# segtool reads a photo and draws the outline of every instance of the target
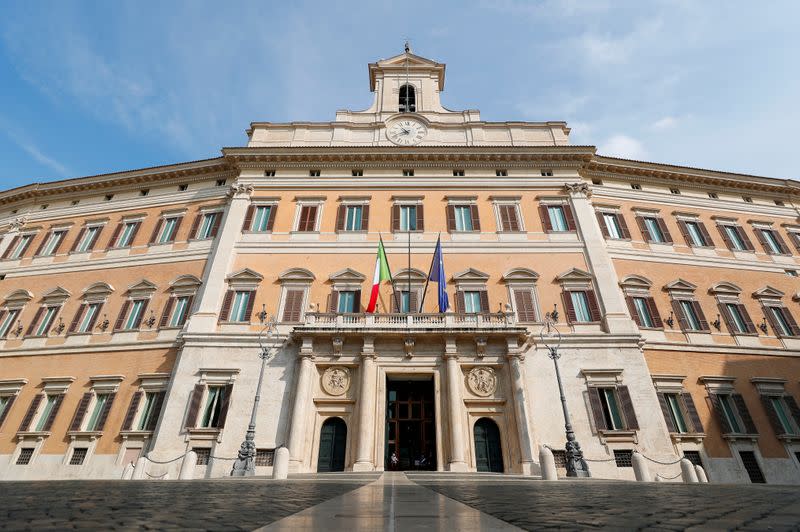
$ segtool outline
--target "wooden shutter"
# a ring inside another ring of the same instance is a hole
[[[8,258],[13,251],[17,244],[20,238],[19,235],[13,236],[8,246],[3,253],[2,258],[3,260]]]
[[[145,430],[151,431],[155,430],[157,423],[159,419],[165,397],[165,391],[156,393],[153,405]]]
[[[210,234],[210,238],[215,238],[217,235],[222,221],[223,213],[221,212],[212,213],[214,218]]]
[[[8,396],[8,397],[5,409],[0,413],[0,428],[2,428],[3,424],[15,401],[17,396],[15,395]]]
[[[756,327],[749,314],[744,304],[739,303],[737,306],[740,313],[745,323],[747,333],[752,334],[757,334]]]
[[[277,204],[273,204],[269,206],[270,210],[266,230],[268,231],[272,231],[274,226],[278,205]]]
[[[696,433],[704,433],[703,425],[701,421],[694,402],[690,394],[683,392],[680,396],[683,402],[688,418],[688,419],[692,426],[692,431]]]
[[[219,429],[224,428],[230,404],[232,392],[233,385],[228,383],[223,389],[223,401],[220,409],[220,413],[217,426]]]
[[[133,395],[130,402],[124,419],[121,428],[122,431],[128,431],[132,429],[134,420],[140,403],[143,395],[143,391],[136,391]]]
[[[141,220],[134,223],[129,240],[129,247],[134,247],[136,237],[142,225]],[[180,223],[181,218],[178,218],[176,223],[175,230],[176,232],[179,223]]]
[[[561,207],[567,222],[567,226],[569,231],[576,231],[577,228],[576,225],[573,212],[571,206],[567,204],[563,204]]]
[[[45,311],[46,306],[40,306],[37,310],[32,321],[30,323],[26,332],[26,336],[32,335],[35,329],[38,324],[43,312]]]
[[[345,218],[346,214],[347,206],[343,204],[340,204],[337,209],[336,226],[336,231],[344,231],[345,227]]]
[[[645,299],[653,324],[653,328],[663,328],[663,322],[653,297],[648,297]]]
[[[729,236],[725,228],[725,224],[717,224],[717,227],[722,238],[726,246],[730,250],[735,250],[734,245]],[[734,226],[734,230],[736,229]]]
[[[688,247],[695,247],[690,234],[685,220],[679,219],[678,218],[677,223],[680,231]]]
[[[338,313],[338,291],[333,288],[330,294],[329,294],[327,299],[328,301],[328,312]]]
[[[751,434],[758,434],[758,431],[754,424],[753,420],[750,414],[742,395],[738,393],[733,393],[731,396],[738,412],[739,416],[742,420],[744,424],[746,433]]]
[[[518,232],[520,231],[520,223],[518,217],[518,209],[516,205],[500,205],[500,214],[502,229],[503,231]]]
[[[176,240],[177,238],[178,232],[181,226],[182,222],[184,218],[183,216],[179,216],[181,217],[176,217],[176,221],[171,235],[167,242],[172,242]]]
[[[800,408],[797,402],[793,396],[787,394],[783,396],[784,401],[788,406],[792,416],[794,419],[796,424],[800,427]],[[10,408],[10,402],[6,409],[6,413]],[[2,425],[2,418],[0,418],[0,425]],[[13,395],[12,398],[13,401]]]
[[[167,327],[172,310],[176,301],[176,297],[171,296],[168,297],[161,315],[159,323],[159,327],[162,328]]]
[[[184,313],[179,323],[180,326],[183,326],[190,316],[192,312],[193,303],[194,295],[188,297]]]
[[[149,299],[142,299],[143,303],[141,309],[137,318],[133,325],[133,329],[139,329],[143,320],[149,303]]]
[[[30,427],[34,417],[42,401],[45,397],[45,393],[39,393],[33,397],[28,409],[21,422],[19,429],[20,432],[25,432],[30,430]]]
[[[43,431],[48,432],[50,431],[57,415],[63,402],[64,394],[59,394],[55,396],[55,400],[54,404],[46,421],[43,427]]]
[[[698,220],[697,225],[702,235],[704,242],[704,246],[710,247],[714,247],[714,243],[703,222]]]
[[[79,307],[75,314],[71,323],[68,330],[68,333],[74,333],[77,329],[79,323],[86,309],[87,305],[83,302]]]
[[[243,223],[242,231],[248,231],[252,230],[252,226],[251,228],[254,213],[256,206],[252,204],[247,208]]]
[[[489,303],[488,294],[487,290],[480,290],[479,293],[480,303],[481,307],[480,312],[487,313],[491,311]]]
[[[412,289],[409,295],[409,313],[418,313],[419,311],[418,291],[413,289]]]
[[[416,221],[416,231],[424,231],[424,213],[423,206],[420,202],[420,204],[415,205]]]
[[[225,295],[222,305],[218,321],[221,322],[228,321],[230,313],[231,307],[235,293],[233,290],[228,290]]]
[[[298,231],[307,232],[313,232],[315,228],[317,209],[317,205],[305,205],[301,207]]]
[[[662,412],[665,421],[669,432],[674,433],[679,432],[672,415],[672,413],[669,407],[668,401],[665,393],[657,392],[658,399]]]
[[[716,412],[721,425],[723,434],[728,434],[732,433],[732,428],[729,423],[722,408],[718,394],[710,394],[709,399],[715,412]]]
[[[689,330],[687,319],[680,304],[680,300],[672,300],[672,304],[674,316],[678,319],[679,326],[682,331],[686,331]]]
[[[768,419],[776,435],[783,436],[787,434],[787,433],[780,420],[772,402],[772,397],[767,395],[761,395],[760,398]]]
[[[702,309],[698,301],[695,300],[691,302],[693,306],[696,315],[700,324],[701,331],[706,331],[710,330],[710,328]]]
[[[632,319],[638,325],[636,326],[642,327],[641,321],[635,306],[634,300],[632,296],[625,296],[627,306]]]
[[[203,214],[198,212],[195,217],[192,224],[189,235],[189,239],[198,239],[198,233],[201,220],[202,222]]]
[[[71,248],[70,249],[70,253],[74,252],[76,251],[78,246],[82,240],[86,230],[86,227],[82,227],[79,231],[76,238],[73,243]]]
[[[781,311],[784,317],[788,323],[790,327],[792,336],[800,336],[800,329],[789,309],[785,307],[781,307]]]
[[[597,299],[594,290],[585,290],[589,310],[592,323],[593,322],[599,322],[602,318]]]
[[[672,243],[673,240],[664,220],[660,217],[657,217],[656,220],[658,226],[661,231],[664,238],[664,243]]]
[[[302,303],[304,295],[304,289],[296,290],[292,289],[286,291],[286,297],[285,297],[282,321],[285,322],[295,323],[300,321],[302,307]]]
[[[252,310],[253,310],[257,291],[253,290],[248,293],[249,294],[247,306],[245,311],[244,320],[246,322],[250,322],[251,318]]]
[[[21,250],[19,257],[19,258],[23,258],[26,255],[27,251],[32,243],[33,242],[33,238],[29,239],[28,239]]]
[[[105,404],[100,414],[95,430],[98,431],[103,431],[104,427],[113,404],[115,399],[116,393],[109,393]]]
[[[457,290],[455,295],[456,305],[456,313],[465,313],[465,298],[463,290]]]
[[[90,403],[94,395],[92,392],[85,392],[78,404],[70,426],[69,431],[81,431],[81,427]]]
[[[635,413],[632,400],[627,386],[622,385],[617,387],[617,392],[620,399],[620,403],[625,421],[625,428],[628,430],[639,430],[639,425]]]
[[[100,315],[103,308],[104,303],[98,303],[97,309],[94,314],[91,318],[87,325],[87,329],[86,332],[90,332],[92,331],[97,320]]]
[[[456,226],[455,205],[448,205],[446,208],[447,223],[448,231],[452,232],[456,230]]]
[[[754,251],[755,249],[750,239],[745,232],[743,227],[737,225],[735,228],[738,234],[744,245],[746,251]]]
[[[791,253],[783,238],[777,230],[772,230],[773,235],[779,246],[781,254],[790,255]]]
[[[124,226],[124,222],[119,222],[116,226],[107,244],[106,249],[110,249],[114,247],[119,236]]]
[[[392,231],[397,233],[400,229],[400,205],[394,204],[392,207],[391,217],[392,215]]]
[[[165,218],[159,217],[151,235],[149,243],[154,244],[156,243],[163,224]]]
[[[367,204],[362,206],[362,215],[360,231],[368,231],[369,227],[369,218],[370,206]]]
[[[205,389],[205,384],[196,384],[189,398],[189,404],[185,427],[186,428],[194,428],[196,425],[201,402]]]
[[[788,233],[790,240],[798,251],[800,251],[800,235],[796,232],[790,231]]]
[[[44,236],[44,237],[37,248],[37,249],[34,255],[37,256],[41,255],[42,252],[49,239],[53,233],[51,232],[53,231],[48,231]]]
[[[361,290],[359,289],[354,291],[354,305],[353,312],[356,313],[360,313],[361,311]]]
[[[539,204],[538,208],[544,232],[549,232],[553,231],[552,225],[550,219],[547,205]]]
[[[101,226],[97,226],[97,229],[87,247],[87,252],[93,251],[94,248],[105,226],[103,225]]]
[[[592,412],[596,430],[600,431],[609,429],[608,428],[605,417],[603,412],[602,401],[600,396],[601,388],[593,387],[589,387],[588,392],[590,407]]]
[[[641,234],[644,241],[647,242],[652,242],[653,240],[648,229],[647,228],[644,217],[636,214],[635,218],[636,222]]]
[[[532,290],[528,288],[523,289],[517,289],[513,290],[514,298],[518,321],[523,322],[532,322],[536,321],[536,313],[533,303]]]
[[[718,308],[719,312],[723,319],[730,334],[734,335],[739,334],[736,329],[735,324],[733,318],[728,310],[726,303],[718,303]]]
[[[567,321],[570,323],[575,323],[577,320],[575,310],[572,302],[571,295],[570,291],[562,291],[562,299],[564,307],[565,312],[567,316]]]
[[[123,303],[116,321],[114,328],[114,330],[122,330],[127,312],[130,306],[131,301],[127,298]]]
[[[603,213],[602,212],[596,211],[596,217],[597,219],[603,236],[607,239],[610,237],[609,232],[603,217]]]
[[[621,237],[624,239],[630,239],[631,237],[630,232],[625,219],[622,213],[615,213],[615,217],[621,233]]]
[[[470,210],[472,225],[472,230],[476,232],[480,232],[481,228],[477,204],[470,205]]]

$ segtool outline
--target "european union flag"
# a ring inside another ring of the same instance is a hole
[[[429,280],[438,283],[438,300],[439,312],[443,313],[447,311],[449,307],[449,301],[446,286],[446,278],[444,268],[440,237],[438,237],[429,276]]]

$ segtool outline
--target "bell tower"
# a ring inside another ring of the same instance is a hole
[[[365,111],[387,115],[400,112],[433,113],[448,113],[447,109],[443,108],[440,101],[440,93],[444,90],[445,72],[445,65],[413,54],[407,42],[404,53],[369,65],[370,90],[376,94],[372,107]]]

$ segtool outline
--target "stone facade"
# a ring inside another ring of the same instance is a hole
[[[548,312],[561,333],[560,366],[573,425],[595,478],[634,479],[628,454],[635,449],[650,459],[651,469],[665,480],[676,476],[675,461],[684,455],[702,464],[713,482],[800,482],[800,351],[800,331],[796,324],[800,238],[797,184],[791,181],[602,157],[591,146],[571,146],[566,122],[485,122],[476,110],[450,111],[441,104],[445,66],[408,52],[368,66],[374,103],[365,111],[338,111],[333,123],[252,123],[247,146],[226,149],[215,159],[23,187],[0,193],[0,358],[0,479],[120,478],[129,463],[140,461],[143,478],[177,478],[185,452],[198,452],[195,477],[226,477],[246,432],[258,381],[260,343],[271,351],[256,419],[257,473],[270,474],[274,449],[288,448],[290,472],[385,470],[397,452],[400,468],[539,474],[539,446],[564,449],[565,435],[555,371],[539,335]],[[395,294],[383,283],[376,313],[364,314],[381,237],[394,275]],[[426,284],[434,246],[441,236],[450,310],[439,314],[435,283]],[[263,339],[261,320],[276,317],[276,334]]]

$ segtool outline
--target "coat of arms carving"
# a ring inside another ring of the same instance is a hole
[[[497,385],[497,377],[493,368],[489,367],[476,367],[469,371],[467,379],[468,385],[471,391],[476,395],[483,397],[491,395],[496,391]]]
[[[337,396],[344,394],[349,389],[350,383],[350,372],[348,368],[340,366],[334,366],[326,369],[322,377],[322,387],[324,391],[330,395]]]

